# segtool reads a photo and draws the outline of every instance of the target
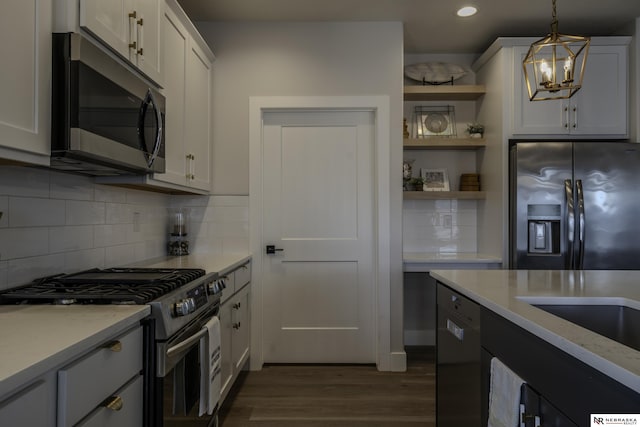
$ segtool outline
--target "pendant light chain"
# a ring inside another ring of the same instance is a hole
[[[553,34],[557,34],[558,30],[558,23],[556,9],[556,0],[552,0],[552,12],[551,33]]]

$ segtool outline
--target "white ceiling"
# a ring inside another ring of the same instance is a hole
[[[549,32],[551,17],[551,0],[229,0],[178,0],[193,21],[399,21],[404,22],[404,53],[479,53],[486,49],[495,38],[501,36],[531,36],[542,37]],[[611,35],[640,16],[640,0],[557,0],[557,13],[560,33],[592,36]],[[460,6],[474,4],[480,11],[472,18],[458,18],[455,13]]]

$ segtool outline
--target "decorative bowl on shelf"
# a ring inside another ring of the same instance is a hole
[[[413,80],[426,84],[438,85],[443,83],[452,82],[462,77],[467,74],[467,70],[463,67],[459,65],[442,62],[426,62],[428,63],[423,63],[407,65],[404,70],[405,76]]]

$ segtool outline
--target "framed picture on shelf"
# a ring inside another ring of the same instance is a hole
[[[452,106],[416,106],[414,112],[414,122],[413,129],[415,138],[444,137],[456,137],[455,108]]]
[[[450,191],[449,178],[446,169],[421,169],[421,176],[423,180],[423,191]]]

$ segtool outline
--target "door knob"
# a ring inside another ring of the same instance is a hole
[[[283,249],[281,248],[276,248],[275,245],[266,245],[266,253],[269,254],[274,254],[278,251],[283,251]]]

